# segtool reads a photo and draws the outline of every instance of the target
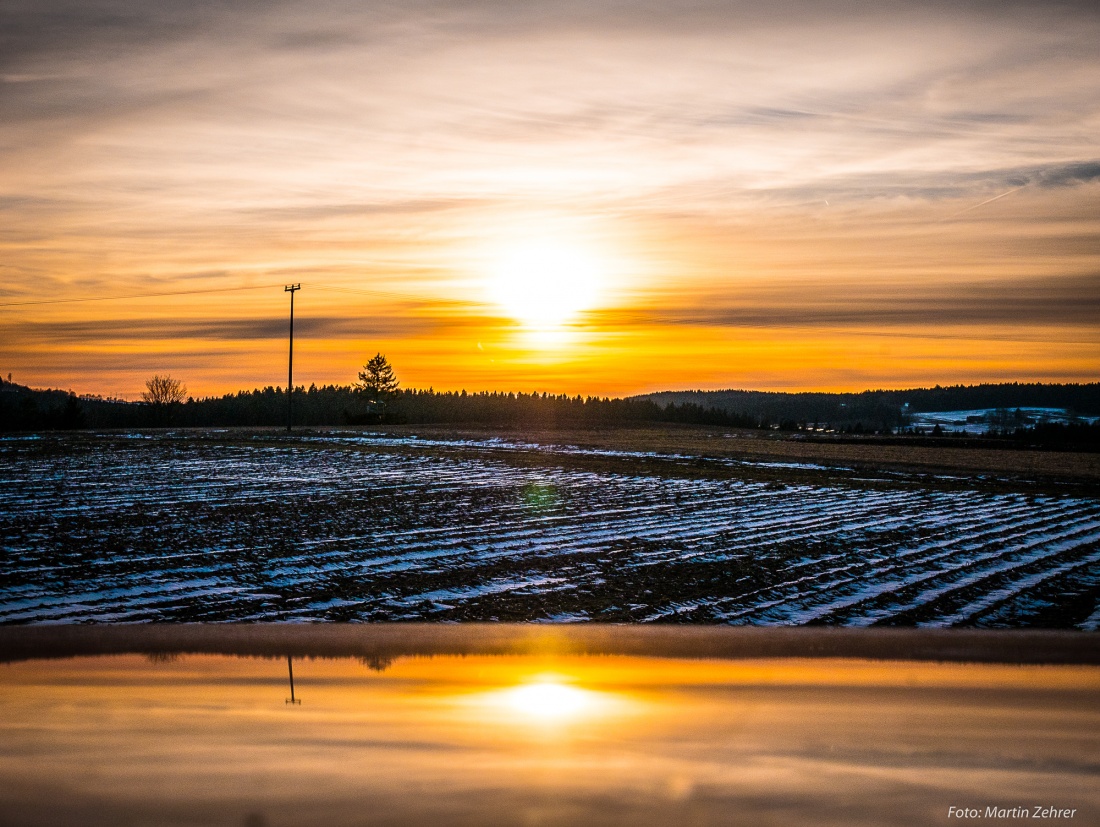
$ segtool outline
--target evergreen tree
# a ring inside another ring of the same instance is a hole
[[[363,370],[359,372],[357,387],[360,391],[368,395],[372,401],[384,402],[395,394],[400,386],[393,369],[383,354],[379,353],[365,364]]]
[[[363,424],[369,424],[374,421],[379,422],[385,420],[387,402],[398,394],[399,383],[392,367],[382,353],[378,353],[364,365],[363,370],[359,372],[356,388],[366,399],[370,411],[366,414],[351,414],[348,418]]]

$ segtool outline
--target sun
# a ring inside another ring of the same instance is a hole
[[[574,718],[590,710],[594,705],[592,693],[574,687],[551,681],[543,681],[522,685],[513,689],[506,693],[506,703],[514,712],[534,720],[556,721]]]
[[[534,239],[512,244],[506,247],[496,256],[491,269],[488,286],[490,298],[508,315],[531,330],[554,330],[575,320],[578,314],[595,306],[604,278],[604,272],[597,256],[578,244],[552,239]]]

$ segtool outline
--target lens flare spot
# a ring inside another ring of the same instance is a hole
[[[532,482],[524,486],[522,493],[522,500],[527,509],[536,512],[543,512],[551,510],[558,505],[558,495],[555,487],[551,484]]]

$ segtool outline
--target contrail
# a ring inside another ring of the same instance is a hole
[[[949,220],[965,213],[993,202],[1022,189],[1026,186],[1026,184],[1012,189],[974,205],[968,207],[950,216],[943,220]]]

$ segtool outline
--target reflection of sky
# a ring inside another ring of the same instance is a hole
[[[283,281],[302,281],[300,374],[309,381],[351,381],[366,352],[387,351],[410,384],[441,388],[523,386],[558,392],[628,392],[667,386],[849,387],[957,379],[1095,378],[1100,90],[1100,18],[1090,3],[912,3],[572,2],[509,4],[480,0],[381,4],[250,2],[196,5],[144,0],[14,0],[0,11],[0,208],[5,275],[0,297],[18,300],[272,284],[273,292],[6,310],[1,325],[8,365],[21,379],[133,395],[151,370],[181,372],[196,393],[273,382],[278,373],[260,367],[243,376],[241,363],[277,364],[282,347]],[[531,234],[591,247],[605,263],[600,303],[569,329],[532,338],[492,303],[484,279],[502,250]],[[412,299],[322,292],[321,284],[394,291]]]
[[[287,706],[286,661],[199,656],[161,662],[125,656],[11,664],[0,667],[0,779],[6,817],[19,824],[220,823],[301,824],[414,823],[433,818],[455,823],[679,823],[691,818],[751,823],[767,815],[792,823],[863,824],[935,822],[952,802],[1056,803],[1094,814],[1100,806],[1096,766],[1100,677],[1095,667],[1026,667],[841,661],[697,661],[617,657],[447,657],[398,659],[382,672],[356,660],[295,659],[295,684],[302,706]]]

